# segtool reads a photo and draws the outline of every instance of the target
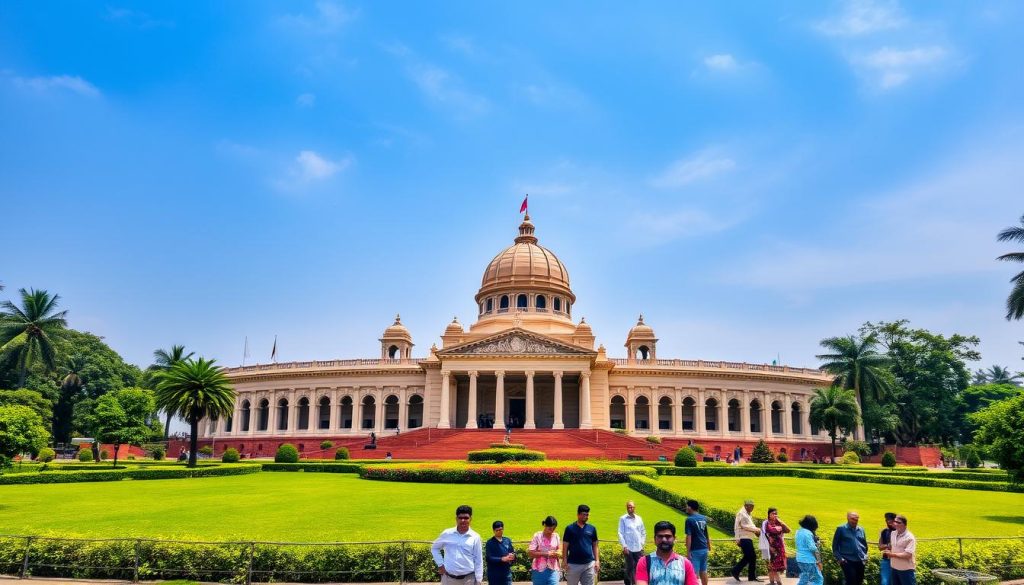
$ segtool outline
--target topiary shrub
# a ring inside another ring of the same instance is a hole
[[[782,451],[780,451],[777,455],[776,457],[777,461],[781,463],[785,463],[788,462],[788,456],[786,452]]]
[[[93,455],[90,449],[86,448],[87,449],[81,449],[78,454],[78,460],[81,462],[90,462],[94,461]]]
[[[47,463],[53,461],[56,455],[54,450],[50,448],[43,448],[38,452],[37,457],[37,461],[44,463]]]
[[[213,455],[214,451],[212,446],[207,445],[199,449],[198,452],[200,454],[208,457]]]
[[[697,467],[697,457],[692,448],[688,447],[681,447],[676,453],[674,457],[674,465],[677,467]]]
[[[285,443],[278,448],[275,455],[275,462],[280,463],[297,463],[299,460],[299,453],[296,447],[291,444]]]
[[[765,440],[761,439],[755,446],[750,457],[750,462],[755,463],[775,463],[775,458]]]
[[[519,443],[490,443],[488,447],[493,448],[516,449],[526,449],[526,445]]]
[[[108,450],[104,449],[103,448],[100,452],[100,460],[103,461],[109,459],[109,454]]]
[[[649,435],[646,437],[646,441],[653,444],[660,444],[663,442],[662,441],[661,437],[654,435]]]
[[[334,444],[332,441],[327,440],[320,442],[320,449],[323,450],[328,450],[332,448],[333,448]]]
[[[961,452],[964,456],[964,460],[968,468],[972,469],[976,469],[982,466],[982,460],[977,449],[972,445],[966,445],[961,448]]]
[[[339,447],[335,453],[335,460],[346,460],[350,458],[350,453],[347,447]]]
[[[891,451],[886,450],[883,454],[881,458],[881,467],[895,468],[897,464],[896,455]]]
[[[847,440],[843,445],[845,452],[853,451],[862,458],[871,455],[871,447],[867,442],[858,440]]]
[[[856,452],[852,451],[846,451],[841,458],[841,463],[844,465],[855,465],[860,463],[860,457]]]
[[[150,452],[151,457],[155,461],[159,461],[164,459],[166,455],[165,449],[161,447],[154,447]]]
[[[500,463],[515,461],[542,461],[546,459],[546,455],[542,452],[523,449],[494,449],[488,449],[471,451],[467,453],[467,461],[475,463],[489,462]]]
[[[240,455],[237,449],[233,448],[227,448],[222,454],[221,460],[225,463],[236,463],[240,461]]]
[[[702,455],[705,453],[705,450],[701,445],[695,444],[690,447],[693,450],[695,454]]]

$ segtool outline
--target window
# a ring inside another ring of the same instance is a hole
[[[546,297],[542,295],[538,295],[535,301],[535,305],[536,309],[541,310],[546,310],[547,301],[546,303]]]
[[[561,311],[561,300],[559,297],[555,297],[553,301],[553,310],[556,311]]]
[[[516,304],[517,308],[521,308],[524,309],[528,308],[528,300],[527,295],[523,294],[519,294],[517,298]]]
[[[504,295],[500,298],[499,305],[499,311],[504,312],[508,311],[510,299],[508,295]]]
[[[493,309],[493,299],[487,299],[485,312],[487,313],[491,313]]]

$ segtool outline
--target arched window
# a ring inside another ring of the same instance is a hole
[[[509,304],[510,300],[508,295],[501,295],[499,302],[499,312],[506,312],[509,308]]]
[[[366,396],[363,400],[362,404],[361,415],[362,424],[361,429],[371,429],[375,428],[375,409],[375,400],[373,396]]]
[[[343,429],[353,429],[353,400],[351,396],[344,396],[341,400],[339,407],[339,427]]]
[[[642,345],[637,348],[637,357],[642,360],[648,360],[650,352],[648,347],[646,345]]]
[[[299,430],[309,430],[310,408],[310,402],[308,398],[302,397],[298,402],[298,417],[297,426]]]
[[[535,302],[535,306],[537,310],[545,311],[547,307],[546,297],[543,295],[537,295]]]
[[[282,431],[288,431],[289,404],[287,399],[282,398],[278,401],[277,414],[277,430]]]
[[[801,405],[797,402],[792,403],[792,413],[791,428],[793,434],[803,434],[804,432],[802,428]]]
[[[719,418],[718,413],[719,409],[717,400],[713,398],[707,398],[705,405],[705,426],[707,431],[716,431],[719,427]]]
[[[414,395],[409,398],[408,407],[408,415],[407,428],[411,429],[421,427],[423,419],[423,398],[419,395]]]
[[[486,313],[491,313],[493,309],[493,299],[487,299],[485,306],[486,306]]]
[[[688,397],[683,400],[682,409],[682,416],[683,430],[687,431],[691,431],[695,430],[695,417],[696,403],[693,398]]]
[[[269,412],[270,408],[268,399],[261,399],[257,412],[257,431],[264,431],[268,430],[269,420]]]
[[[777,435],[782,434],[783,417],[784,413],[781,403],[778,401],[773,401],[771,405],[771,432]]]
[[[400,356],[400,351],[397,345],[391,345],[388,349],[388,359],[398,359]]]
[[[610,403],[610,418],[611,428],[616,429],[625,429],[626,425],[626,406],[625,399],[621,396],[613,396]]]
[[[241,405],[240,416],[241,416],[240,427],[241,432],[247,432],[250,430],[251,410],[251,405],[249,400],[244,400]]]
[[[733,399],[728,402],[727,416],[728,424],[728,430],[731,432],[736,432],[741,430],[741,414],[740,410],[741,406],[739,400]]]
[[[331,408],[330,399],[325,396],[320,398],[318,405],[317,419],[318,421],[318,429],[325,430],[330,428]]]
[[[672,401],[668,396],[664,396],[659,400],[658,409],[658,430],[672,430]]]
[[[635,411],[634,416],[635,428],[638,430],[645,430],[650,429],[650,405],[648,399],[644,396],[638,396],[635,401]]]
[[[757,434],[762,433],[762,407],[760,402],[755,399],[749,405],[749,410],[750,432]]]
[[[567,301],[566,300],[565,306],[565,310],[567,315],[571,316],[571,306],[569,302]]]
[[[385,429],[395,429],[399,428],[399,398],[395,395],[390,395],[385,399],[384,408],[384,415]]]
[[[555,297],[553,301],[553,310],[559,312],[560,312],[562,308],[561,305],[561,301],[560,297]]]
[[[517,296],[516,305],[518,309],[524,309],[528,308],[528,298],[526,294],[521,294]]]
[[[233,416],[228,416],[225,420],[225,433],[230,433],[232,432],[233,424]]]

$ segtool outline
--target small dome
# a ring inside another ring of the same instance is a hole
[[[451,323],[446,326],[445,333],[446,335],[451,334],[461,334],[465,332],[462,326],[458,321],[456,316]]]
[[[628,337],[632,338],[635,337],[642,337],[646,338],[650,337],[654,337],[654,332],[652,328],[644,323],[643,315],[641,314],[636,325],[630,329]]]
[[[577,335],[584,334],[588,335],[592,334],[592,329],[590,325],[586,323],[585,318],[581,318],[580,322],[577,326],[575,332]]]
[[[521,291],[537,291],[565,295],[572,304],[576,300],[570,286],[568,271],[554,253],[538,244],[538,240],[534,234],[534,226],[527,214],[519,228],[519,236],[514,239],[515,243],[495,256],[484,271],[481,286],[476,297],[478,303],[490,294]]]
[[[410,338],[411,336],[409,330],[400,322],[400,315],[396,315],[394,323],[385,330],[381,338]]]

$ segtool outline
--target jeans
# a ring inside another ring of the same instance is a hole
[[[859,561],[847,560],[840,563],[843,572],[844,580],[844,585],[863,585],[864,581],[865,565],[864,561]]]
[[[700,550],[692,550],[690,553],[690,559],[695,571],[699,575],[706,572],[708,567],[708,556],[709,552],[708,549],[702,549]]]
[[[566,571],[566,580],[568,585],[594,585],[597,580],[594,569],[594,561],[586,564],[574,564],[568,563]]]
[[[644,555],[643,551],[634,552],[630,551],[624,554],[624,585],[635,585],[636,582],[635,577],[637,563]]]
[[[742,551],[742,559],[733,567],[731,572],[734,577],[738,578],[745,565],[747,568],[747,572],[748,580],[752,581],[756,578],[757,574],[756,552],[753,543],[751,539],[740,539],[738,545]]]
[[[531,577],[532,585],[557,585],[559,581],[560,577],[559,571],[555,570],[549,568],[541,571],[533,570],[531,572]]]
[[[890,559],[883,557],[880,562],[880,585],[890,585],[891,580],[890,570],[891,564]]]
[[[800,573],[799,580],[797,585],[823,585],[823,576],[816,563],[810,563],[798,562]]]
[[[908,570],[891,570],[892,585],[916,585],[916,574],[914,569]]]

